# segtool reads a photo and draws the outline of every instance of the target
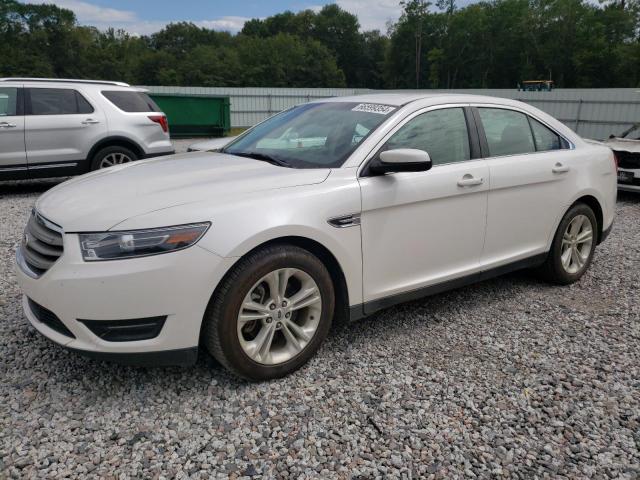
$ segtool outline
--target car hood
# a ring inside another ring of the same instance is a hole
[[[330,169],[294,169],[277,166],[261,161],[219,153],[197,152],[141,161],[97,171],[78,177],[57,186],[42,195],[36,203],[37,211],[51,221],[61,226],[65,232],[92,231],[105,231],[130,218],[166,208],[195,202],[210,201],[216,204],[229,203],[247,194],[323,182],[330,173]],[[185,223],[208,220],[185,218]]]

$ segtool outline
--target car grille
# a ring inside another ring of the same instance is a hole
[[[75,338],[73,334],[54,313],[38,304],[29,298],[28,297],[28,302],[30,310],[37,319],[40,322],[59,333],[68,337]]]
[[[34,211],[29,220],[25,230],[21,246],[21,252],[26,264],[32,272],[39,276],[46,272],[58,259],[63,253],[63,242],[62,229],[53,224],[42,217]]]
[[[615,151],[616,155],[618,159],[618,164],[619,168],[630,169],[640,169],[640,154],[636,153],[627,152],[621,151]]]

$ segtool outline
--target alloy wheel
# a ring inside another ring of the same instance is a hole
[[[100,169],[122,164],[130,162],[133,160],[129,156],[123,153],[119,152],[113,152],[115,153],[110,153],[105,156],[100,162],[99,167]]]
[[[583,215],[576,215],[568,225],[565,231],[562,239],[561,254],[561,263],[565,271],[570,274],[575,274],[581,271],[588,261],[591,251],[593,243],[593,227],[591,222],[587,216]]]
[[[294,268],[284,268],[270,272],[253,285],[245,297],[239,311],[237,321],[237,331],[240,344],[245,353],[255,362],[266,365],[275,365],[289,361],[301,352],[310,343],[318,328],[322,311],[322,297],[318,286],[311,276],[302,270]]]

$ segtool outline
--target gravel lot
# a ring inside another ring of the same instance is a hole
[[[251,385],[233,378],[203,355],[195,368],[136,369],[97,362],[66,352],[35,333],[22,316],[13,268],[14,251],[31,205],[54,181],[0,184],[0,476],[13,477],[187,478],[229,477],[332,478],[496,478],[640,478],[640,196],[620,195],[614,233],[597,251],[593,265],[579,284],[564,288],[547,286],[523,272],[390,309],[333,333],[316,357],[302,370],[283,380]]]

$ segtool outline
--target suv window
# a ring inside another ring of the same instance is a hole
[[[536,152],[534,141],[526,114],[510,110],[489,108],[478,108],[479,113],[485,133],[489,149],[490,156],[502,156]]]
[[[31,107],[30,115],[65,115],[76,114],[91,113],[95,110],[80,93],[72,89],[42,88],[29,88],[29,95]]]
[[[433,165],[444,164],[468,160],[470,159],[470,152],[468,132],[463,108],[448,108],[427,112],[412,119],[398,130],[385,144],[385,150],[405,148],[417,149],[425,151],[430,155]]]
[[[144,92],[130,91],[102,91],[102,95],[118,108],[126,112],[160,112],[161,110],[153,100]]]
[[[10,87],[0,87],[0,117],[5,116],[13,116],[17,115],[17,103],[18,89]]]
[[[562,149],[563,147],[559,135],[554,132],[533,118],[529,117],[530,122],[534,137],[537,151],[546,151]]]

